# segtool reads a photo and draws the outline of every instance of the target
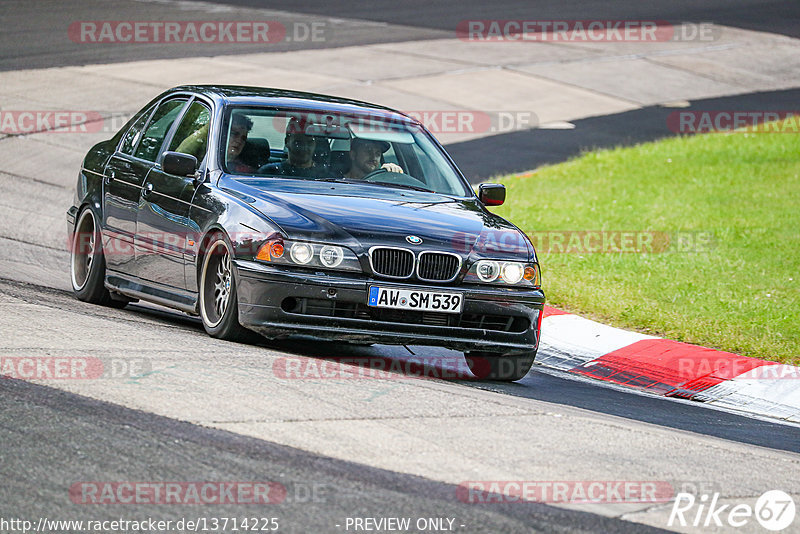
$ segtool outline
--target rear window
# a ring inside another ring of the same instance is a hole
[[[145,125],[153,111],[154,107],[151,107],[138,118],[125,134],[120,145],[120,152],[125,154],[132,155],[140,138]]]

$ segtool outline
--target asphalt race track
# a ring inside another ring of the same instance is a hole
[[[401,373],[379,379],[288,377],[278,371],[290,360],[312,367],[347,358],[385,358],[403,368],[420,357],[451,363],[461,357],[457,352],[422,347],[354,346],[299,340],[244,345],[210,339],[194,317],[139,303],[120,311],[86,304],[71,297],[63,221],[75,185],[47,173],[51,154],[24,153],[24,161],[0,160],[0,357],[95,358],[118,366],[119,375],[87,380],[0,380],[0,533],[20,531],[3,526],[3,519],[100,520],[153,518],[163,520],[233,517],[279,518],[279,532],[354,532],[347,518],[452,519],[452,531],[461,532],[764,532],[754,519],[742,529],[668,525],[672,502],[528,503],[464,503],[458,488],[464,481],[527,481],[540,482],[647,481],[670,486],[670,498],[679,492],[718,497],[720,504],[753,506],[765,491],[777,489],[800,496],[800,427],[707,408],[692,402],[645,395],[535,367],[522,381],[513,384],[425,379]],[[57,45],[64,20],[171,20],[210,10],[227,20],[256,5],[245,0],[230,0],[219,5],[193,2],[80,2],[4,3],[0,36],[0,76],[21,69],[182,57],[194,52],[165,46],[93,48]],[[271,2],[275,20],[316,20],[321,16],[335,18],[342,31],[324,47],[438,38],[452,33],[453,25],[464,18],[525,18],[534,3],[459,1],[457,15],[435,2]],[[481,175],[562,160],[589,146],[606,146],[660,137],[654,122],[663,122],[663,109],[653,108],[587,119],[576,130],[519,132],[451,145],[455,157]],[[539,18],[663,18],[669,20],[714,20],[728,25],[798,37],[800,14],[797,2],[713,1],[695,9],[693,1],[664,2],[659,13],[634,0],[583,9],[585,2],[537,3]],[[77,504],[69,489],[80,483],[102,482],[273,482],[285,489],[285,498],[277,504]],[[797,89],[736,96],[736,102],[692,102],[699,110],[705,105],[787,107],[797,102]],[[483,149],[495,154],[495,161],[469,159]],[[540,153],[528,152],[532,137],[543,147]],[[642,126],[637,132],[623,126],[633,121]],[[53,101],[58,107],[59,87],[53,87]],[[74,527],[51,532],[84,532]],[[245,46],[234,53],[254,52]]]
[[[402,361],[410,357],[405,349],[394,347],[339,347],[299,341],[246,346],[209,340],[196,320],[136,304],[123,312],[79,303],[64,291],[7,281],[2,282],[2,310],[18,309],[15,319],[4,313],[4,331],[14,333],[4,343],[4,354],[92,355],[122,361],[132,356],[147,358],[154,369],[144,377],[37,384],[8,379],[0,381],[4,401],[0,424],[3,434],[2,469],[3,476],[2,517],[103,518],[127,517],[145,513],[163,519],[180,519],[188,513],[184,507],[150,506],[76,506],[66,498],[68,488],[76,482],[114,480],[265,480],[282,482],[294,499],[268,509],[292,532],[333,532],[346,517],[456,517],[463,532],[642,532],[644,527],[586,512],[531,504],[477,505],[458,502],[455,486],[472,471],[523,473],[534,480],[571,480],[595,472],[591,480],[626,479],[623,473],[646,471],[651,479],[724,491],[745,484],[793,484],[791,469],[783,477],[769,471],[785,463],[794,464],[800,448],[797,428],[568,379],[537,369],[519,383],[506,385],[420,380],[286,380],[273,370],[279,358],[384,356]],[[251,513],[247,506],[207,506],[201,514],[208,517]],[[595,466],[594,450],[605,465]],[[334,459],[307,450],[332,453]],[[715,460],[703,460],[713,449]],[[530,477],[539,472],[559,475]]]
[[[4,380],[1,387],[4,405],[2,426],[4,430],[3,474],[5,490],[16,498],[4,499],[2,517],[75,517],[75,505],[65,499],[64,489],[78,480],[101,480],[117,469],[132,480],[147,480],[167,473],[180,480],[205,480],[213,471],[215,480],[281,480],[287,489],[286,502],[256,513],[278,518],[286,532],[330,532],[354,514],[370,517],[456,517],[460,532],[566,532],[602,530],[608,532],[656,532],[661,531],[587,513],[565,510],[541,504],[522,505],[506,504],[487,511],[455,500],[455,486],[345,461],[325,458],[300,450],[157,416],[15,380]],[[181,508],[154,511],[153,507],[116,505],[84,513],[96,519],[152,515],[164,520],[179,520],[187,514]],[[247,506],[206,506],[197,517],[235,517],[254,513]],[[25,429],[8,428],[12,420],[25,421]],[[38,476],[35,492],[31,492],[31,480],[39,470],[46,471]]]
[[[321,17],[343,19],[334,39],[313,46],[330,47],[451,36],[459,21],[471,19],[524,19],[534,17],[540,19],[594,19],[627,20],[707,21],[744,28],[800,37],[800,9],[795,2],[778,0],[709,0],[699,4],[692,0],[642,3],[636,0],[596,3],[574,0],[555,3],[539,0],[528,2],[505,0],[488,3],[478,0],[465,0],[455,4],[417,0],[402,3],[386,0],[367,2],[348,0],[333,2],[322,0],[285,1],[225,0],[211,4],[196,2],[169,3],[156,0],[104,2],[93,0],[65,4],[57,0],[41,0],[34,11],[22,0],[4,1],[3,18],[4,28],[0,36],[0,70],[126,61],[150,58],[185,57],[197,53],[192,47],[178,48],[164,44],[151,44],[133,49],[125,46],[90,48],[64,43],[60,32],[52,31],[65,21],[96,20],[174,20],[212,13],[226,20],[254,8],[272,10],[273,19],[281,22],[317,20]],[[209,45],[208,54],[245,53],[263,49],[263,45],[242,46],[233,51],[223,45]],[[284,43],[274,51],[308,47],[310,43]],[[230,6],[230,10],[214,6]],[[348,18],[361,22],[346,22]]]
[[[644,108],[616,114],[585,118],[573,122],[575,129],[552,130],[532,129],[497,135],[485,138],[449,144],[447,149],[473,183],[483,177],[520,172],[543,165],[557,163],[579,155],[586,150],[610,148],[651,141],[672,135],[662,127],[673,110],[660,106],[649,106]],[[692,101],[685,111],[696,112],[720,109],[742,109],[781,110],[790,109],[800,98],[800,89],[779,90]],[[495,158],[487,159],[485,153],[492,153]]]

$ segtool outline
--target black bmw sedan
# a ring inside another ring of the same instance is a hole
[[[464,351],[471,370],[481,366],[483,378],[518,381],[530,370],[538,345],[544,301],[536,253],[528,238],[515,226],[486,209],[506,199],[502,184],[482,184],[476,194],[443,148],[421,124],[400,112],[367,103],[314,94],[251,87],[185,86],[168,90],[146,105],[111,139],[93,146],[82,163],[73,205],[66,214],[71,241],[71,278],[75,295],[83,301],[120,307],[139,298],[199,316],[209,335],[233,341],[253,332],[271,339],[300,335],[357,343],[433,345]]]

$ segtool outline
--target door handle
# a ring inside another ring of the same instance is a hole
[[[153,190],[153,184],[151,183],[146,183],[142,191],[142,196],[145,198],[149,197]]]
[[[104,177],[104,184],[107,185],[111,183],[115,178],[115,172],[116,171],[112,170],[105,176]]]

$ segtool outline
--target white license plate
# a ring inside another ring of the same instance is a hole
[[[463,307],[463,297],[460,293],[391,288],[376,286],[369,286],[368,305],[372,307],[453,313],[460,313]]]

